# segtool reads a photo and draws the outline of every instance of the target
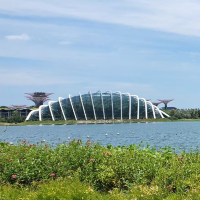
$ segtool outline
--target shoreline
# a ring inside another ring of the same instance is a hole
[[[165,119],[142,119],[138,120],[134,119],[128,120],[129,119],[123,120],[86,120],[88,121],[82,120],[77,120],[79,121],[72,120],[66,121],[62,120],[58,121],[29,121],[18,123],[8,123],[0,122],[0,126],[19,126],[36,125],[71,125],[88,124],[111,124],[128,123],[143,123],[160,122],[173,122],[190,121],[200,121],[200,119],[185,119],[171,120],[167,118],[163,118]]]

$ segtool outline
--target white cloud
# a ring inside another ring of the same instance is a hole
[[[120,24],[128,26],[152,29],[186,35],[196,36],[200,37],[200,2],[197,0],[170,0],[166,1],[154,0],[115,0],[104,1],[92,0],[85,0],[84,2],[81,0],[72,1],[68,0],[29,0],[9,0],[9,4],[7,0],[1,0],[1,6],[0,11],[7,14],[22,16],[32,16],[55,17],[70,17],[102,22]]]
[[[25,34],[17,35],[9,35],[4,37],[8,40],[22,40],[26,41],[30,40],[30,39],[29,35],[24,33]]]

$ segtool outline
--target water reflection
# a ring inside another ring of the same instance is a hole
[[[151,146],[160,147],[170,146],[187,150],[190,150],[191,148],[195,149],[200,146],[200,122],[160,122],[156,123],[141,123],[107,124],[96,124],[74,125],[53,125],[23,126],[14,126],[8,127],[4,134],[5,127],[0,127],[0,139],[9,142],[17,143],[15,142],[25,139],[31,143],[39,142],[45,139],[49,143],[59,144],[63,141],[67,141],[80,138],[85,143],[88,139],[92,141],[98,142],[103,145],[107,145],[110,144],[114,146],[123,145],[140,144],[142,140],[144,144],[148,142]]]

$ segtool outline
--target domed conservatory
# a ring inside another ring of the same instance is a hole
[[[117,119],[121,120],[126,119],[152,119],[170,117],[167,114],[154,105],[149,101],[145,100],[144,98],[140,98],[136,95],[132,95],[128,93],[114,92],[107,92],[103,93],[100,91],[94,93],[89,92],[89,93],[81,95],[80,93],[76,96],[71,96],[70,93],[68,98],[59,97],[57,101],[49,101],[47,105],[41,105],[38,110],[32,110],[29,114],[26,119],[28,121],[63,120],[102,120]]]

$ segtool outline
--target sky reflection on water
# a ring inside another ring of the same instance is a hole
[[[76,139],[82,139],[84,143],[89,139],[94,142],[98,142],[103,145],[107,145],[110,144],[114,146],[123,145],[140,144],[142,140],[144,144],[148,142],[151,146],[160,147],[170,146],[174,148],[181,149],[190,150],[191,148],[195,150],[196,148],[200,147],[200,122],[155,122],[153,123],[134,123],[112,124],[95,124],[73,125],[50,125],[28,126],[13,126],[7,127],[6,133],[2,133],[5,127],[0,127],[0,140],[16,143],[18,141],[26,139],[30,143],[34,143],[39,142],[44,139],[49,143],[56,145],[61,143],[65,141],[69,142],[68,138],[69,136],[71,140]]]

